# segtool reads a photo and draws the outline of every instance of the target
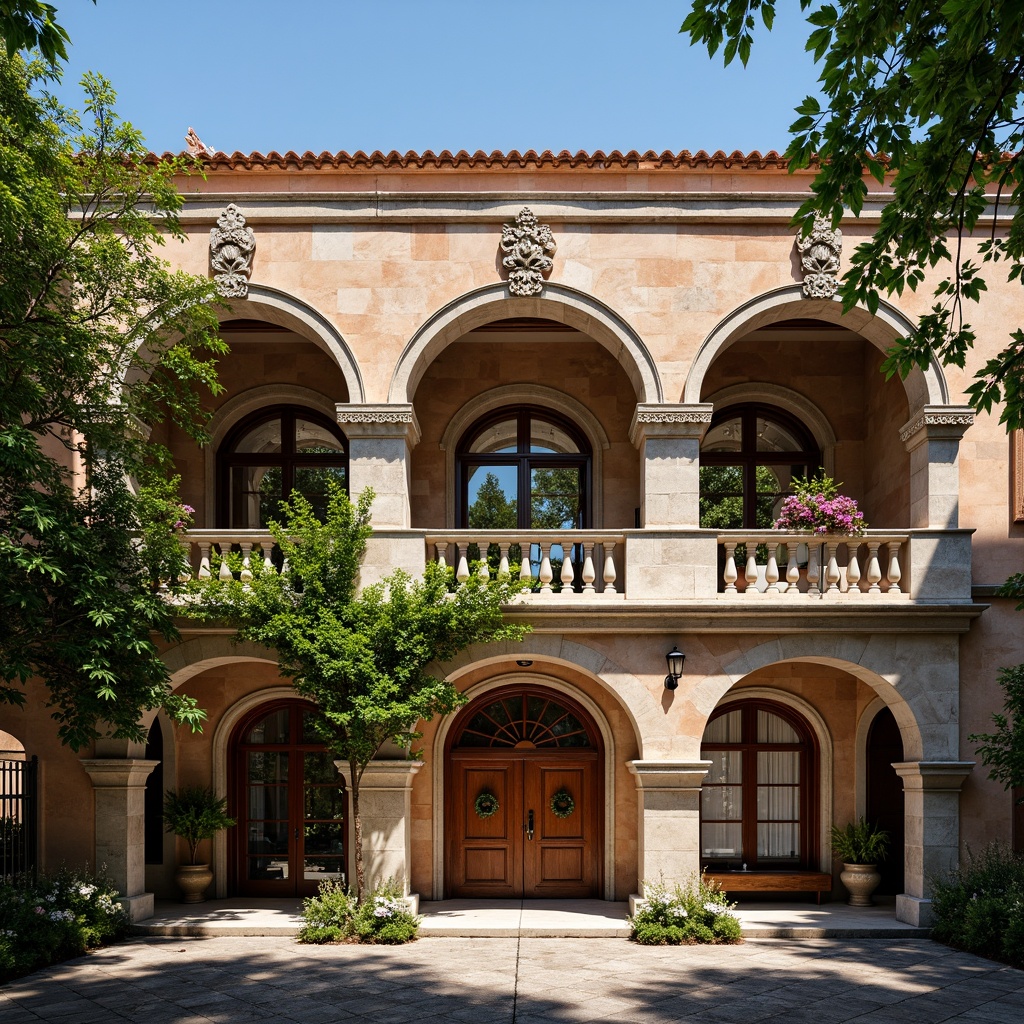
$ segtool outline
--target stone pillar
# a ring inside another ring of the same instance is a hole
[[[145,891],[145,812],[144,799],[146,779],[159,761],[122,758],[83,758],[81,762],[94,786],[95,827],[95,868],[110,877],[122,895],[120,900],[133,922],[152,917],[154,908],[154,895]]]
[[[641,453],[641,526],[646,527],[699,527],[699,453],[701,441],[711,422],[713,407],[708,403],[686,404],[664,404],[642,403],[637,405],[630,429],[630,439]]]
[[[918,528],[954,529],[958,527],[959,481],[958,457],[960,440],[975,418],[974,410],[967,406],[948,406],[928,405],[900,429],[900,437],[910,455],[911,463],[910,497],[911,505],[911,526]]]
[[[627,762],[627,767],[635,777],[638,791],[638,874],[641,890],[646,882],[663,882],[670,886],[684,881],[700,870],[700,838],[699,800],[702,782],[712,762],[708,761],[685,762],[675,761],[636,760]]]
[[[411,788],[414,776],[423,766],[423,761],[395,760],[372,760],[364,771],[360,785],[360,804],[366,884],[369,888],[383,879],[396,878],[402,885],[407,896],[411,875]],[[351,774],[348,762],[340,760],[335,763],[351,794]],[[350,873],[351,881],[355,881],[354,868]],[[350,835],[354,835],[354,824],[350,829]]]
[[[962,785],[974,766],[974,762],[948,761],[914,761],[893,764],[894,769],[903,780],[905,797],[905,893],[897,896],[896,913],[897,920],[923,927],[931,925],[930,881],[933,877],[946,874],[956,868],[959,862],[959,796]]]

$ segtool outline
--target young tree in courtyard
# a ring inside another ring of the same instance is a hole
[[[329,484],[325,517],[320,521],[309,502],[299,493],[281,504],[281,520],[268,526],[285,560],[281,572],[254,558],[250,577],[221,581],[215,575],[193,586],[193,615],[224,621],[237,628],[236,638],[264,645],[276,651],[281,673],[293,680],[296,691],[316,704],[315,725],[331,752],[349,764],[358,893],[365,893],[359,787],[367,765],[389,739],[406,746],[417,737],[411,731],[417,722],[452,712],[464,699],[437,668],[473,643],[520,639],[527,628],[504,622],[501,607],[515,599],[517,591],[506,578],[487,582],[475,573],[452,593],[452,573],[431,562],[418,580],[400,571],[358,593],[359,568],[370,532],[371,491],[365,490],[354,505],[337,485]]]
[[[1002,273],[1020,283],[1024,269],[1024,162],[1019,151],[1024,140],[1024,6],[1015,0],[838,0],[832,3],[800,0],[801,9],[810,11],[807,47],[821,69],[818,81],[825,103],[810,95],[799,105],[786,155],[791,168],[817,167],[812,193],[795,215],[809,231],[812,214],[822,215],[836,225],[846,209],[859,216],[868,193],[868,177],[893,186],[872,237],[855,248],[840,290],[845,309],[861,301],[874,313],[881,295],[899,295],[928,281],[936,300],[910,336],[897,340],[883,369],[905,375],[916,365],[926,367],[931,356],[962,368],[976,336],[967,319],[969,304],[978,301],[987,287],[981,271]],[[737,56],[746,64],[758,22],[772,29],[776,0],[694,0],[681,29],[695,43],[704,43],[712,56],[722,47],[726,65]],[[972,406],[986,411],[1002,400],[1002,421],[1012,430],[1024,420],[1024,332],[1018,327],[1005,338],[1002,350],[977,370],[968,392]]]
[[[171,180],[185,165],[148,160],[141,135],[114,114],[111,86],[97,75],[85,77],[87,127],[53,100],[36,95],[42,70],[0,50],[0,580],[0,701],[23,705],[29,679],[43,679],[62,740],[77,749],[102,732],[142,740],[141,713],[160,706],[176,719],[197,726],[203,716],[193,701],[173,694],[153,637],[175,638],[174,617],[153,581],[176,577],[182,560],[175,525],[188,519],[176,496],[168,452],[146,440],[147,427],[169,416],[197,439],[203,437],[199,390],[216,387],[210,352],[222,351],[208,281],[172,272],[156,252],[167,236],[181,236],[177,215],[181,203]]]

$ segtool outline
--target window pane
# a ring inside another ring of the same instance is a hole
[[[282,472],[280,467],[265,466],[255,467],[235,467],[230,468],[229,485],[229,523],[232,528],[243,529],[253,529],[264,527],[270,518],[279,518],[279,506],[282,496]]]
[[[580,493],[581,488],[580,467],[575,467],[531,470],[531,526],[535,529],[565,529],[580,528],[582,524]]]
[[[742,752],[738,751],[702,750],[702,759],[711,760],[712,763],[705,780],[706,784],[740,783],[742,779]]]
[[[757,466],[755,474],[756,480],[755,512],[756,516],[755,526],[759,529],[771,529],[779,516],[786,488],[782,484],[778,467]]]
[[[700,526],[706,529],[737,529],[743,527],[743,472],[740,466],[711,466],[700,466]]]
[[[272,744],[287,743],[289,739],[289,709],[282,709],[271,713],[254,726],[246,738],[246,742],[252,744]]]
[[[579,447],[575,440],[562,428],[556,424],[537,419],[531,419],[530,426],[530,453],[556,453],[567,454],[579,452]]]
[[[706,824],[701,828],[702,840],[702,854],[705,858],[720,859],[724,858],[739,859],[743,858],[742,841],[742,825],[738,824]]]
[[[794,786],[759,786],[757,794],[757,807],[758,819],[762,821],[799,821],[800,814],[799,788]]]
[[[782,717],[765,710],[759,709],[757,713],[757,743],[801,743],[800,737],[790,724]]]
[[[304,784],[326,784],[341,785],[341,779],[335,761],[334,755],[325,751],[318,752],[307,752],[303,755],[304,759]]]
[[[306,858],[304,862],[304,880],[320,881],[331,879],[344,883],[346,877],[344,867],[345,859],[341,856],[322,856],[311,858]]]
[[[757,437],[756,442],[756,450],[761,451],[772,451],[776,452],[804,450],[804,443],[789,428],[774,420],[758,416],[756,422]]]
[[[286,786],[248,786],[248,817],[250,821],[257,820],[270,820],[283,821],[288,818],[288,790]]]
[[[469,451],[473,453],[513,453],[517,452],[518,423],[517,419],[511,418],[494,423],[483,429],[472,442]]]
[[[265,751],[260,752],[250,751],[248,755],[248,783],[277,784],[288,782],[288,754]]]
[[[706,726],[703,743],[738,743],[742,741],[742,710],[736,710],[720,715]]]
[[[759,784],[800,784],[800,751],[757,751],[757,780]]]
[[[233,446],[232,451],[236,453],[254,454],[275,453],[280,453],[282,449],[282,426],[280,418],[273,418],[255,426],[245,433]]]
[[[332,467],[296,467],[294,473],[294,490],[300,493],[310,502],[317,517],[323,521],[326,516],[328,481],[333,481],[343,490],[347,490],[347,474],[344,466]]]
[[[467,526],[471,528],[498,529],[514,529],[518,526],[517,471],[515,466],[475,466],[467,469],[468,477],[468,503]]]
[[[701,798],[701,818],[708,821],[739,821],[742,817],[742,788],[738,786],[706,786],[702,789]]]
[[[742,446],[742,429],[740,416],[718,423],[709,429],[701,445],[701,450],[709,452],[731,452],[740,451]]]
[[[306,419],[298,418],[295,423],[295,445],[296,451],[304,454],[321,453],[344,453],[344,448],[332,431],[320,424]]]
[[[786,824],[764,823],[757,826],[758,841],[758,857],[765,859],[798,861],[800,856],[799,843],[799,824]]]

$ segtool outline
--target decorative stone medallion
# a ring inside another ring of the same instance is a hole
[[[247,225],[244,217],[234,203],[228,205],[217,221],[217,226],[210,231],[210,263],[216,290],[221,296],[243,298],[247,295],[249,278],[252,271],[252,261],[256,243],[253,231]]]
[[[829,221],[816,215],[814,219],[812,230],[806,237],[797,236],[797,247],[801,254],[801,265],[804,273],[803,292],[809,298],[831,298],[835,295],[838,285],[839,259],[842,247],[842,232],[831,228]]]
[[[514,224],[509,223],[503,224],[500,248],[504,255],[501,265],[509,271],[508,277],[510,294],[518,296],[532,296],[541,294],[543,287],[543,278],[551,272],[556,244],[549,226],[538,223],[537,218],[529,208],[524,207],[517,216]]]

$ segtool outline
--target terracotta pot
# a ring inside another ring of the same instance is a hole
[[[194,865],[184,864],[179,866],[175,875],[175,880],[182,893],[182,902],[187,904],[204,902],[206,890],[213,880],[213,874],[208,863]]]
[[[844,863],[840,877],[843,884],[849,892],[848,904],[852,906],[873,906],[871,895],[880,883],[881,876],[877,869],[877,865],[852,864]]]

